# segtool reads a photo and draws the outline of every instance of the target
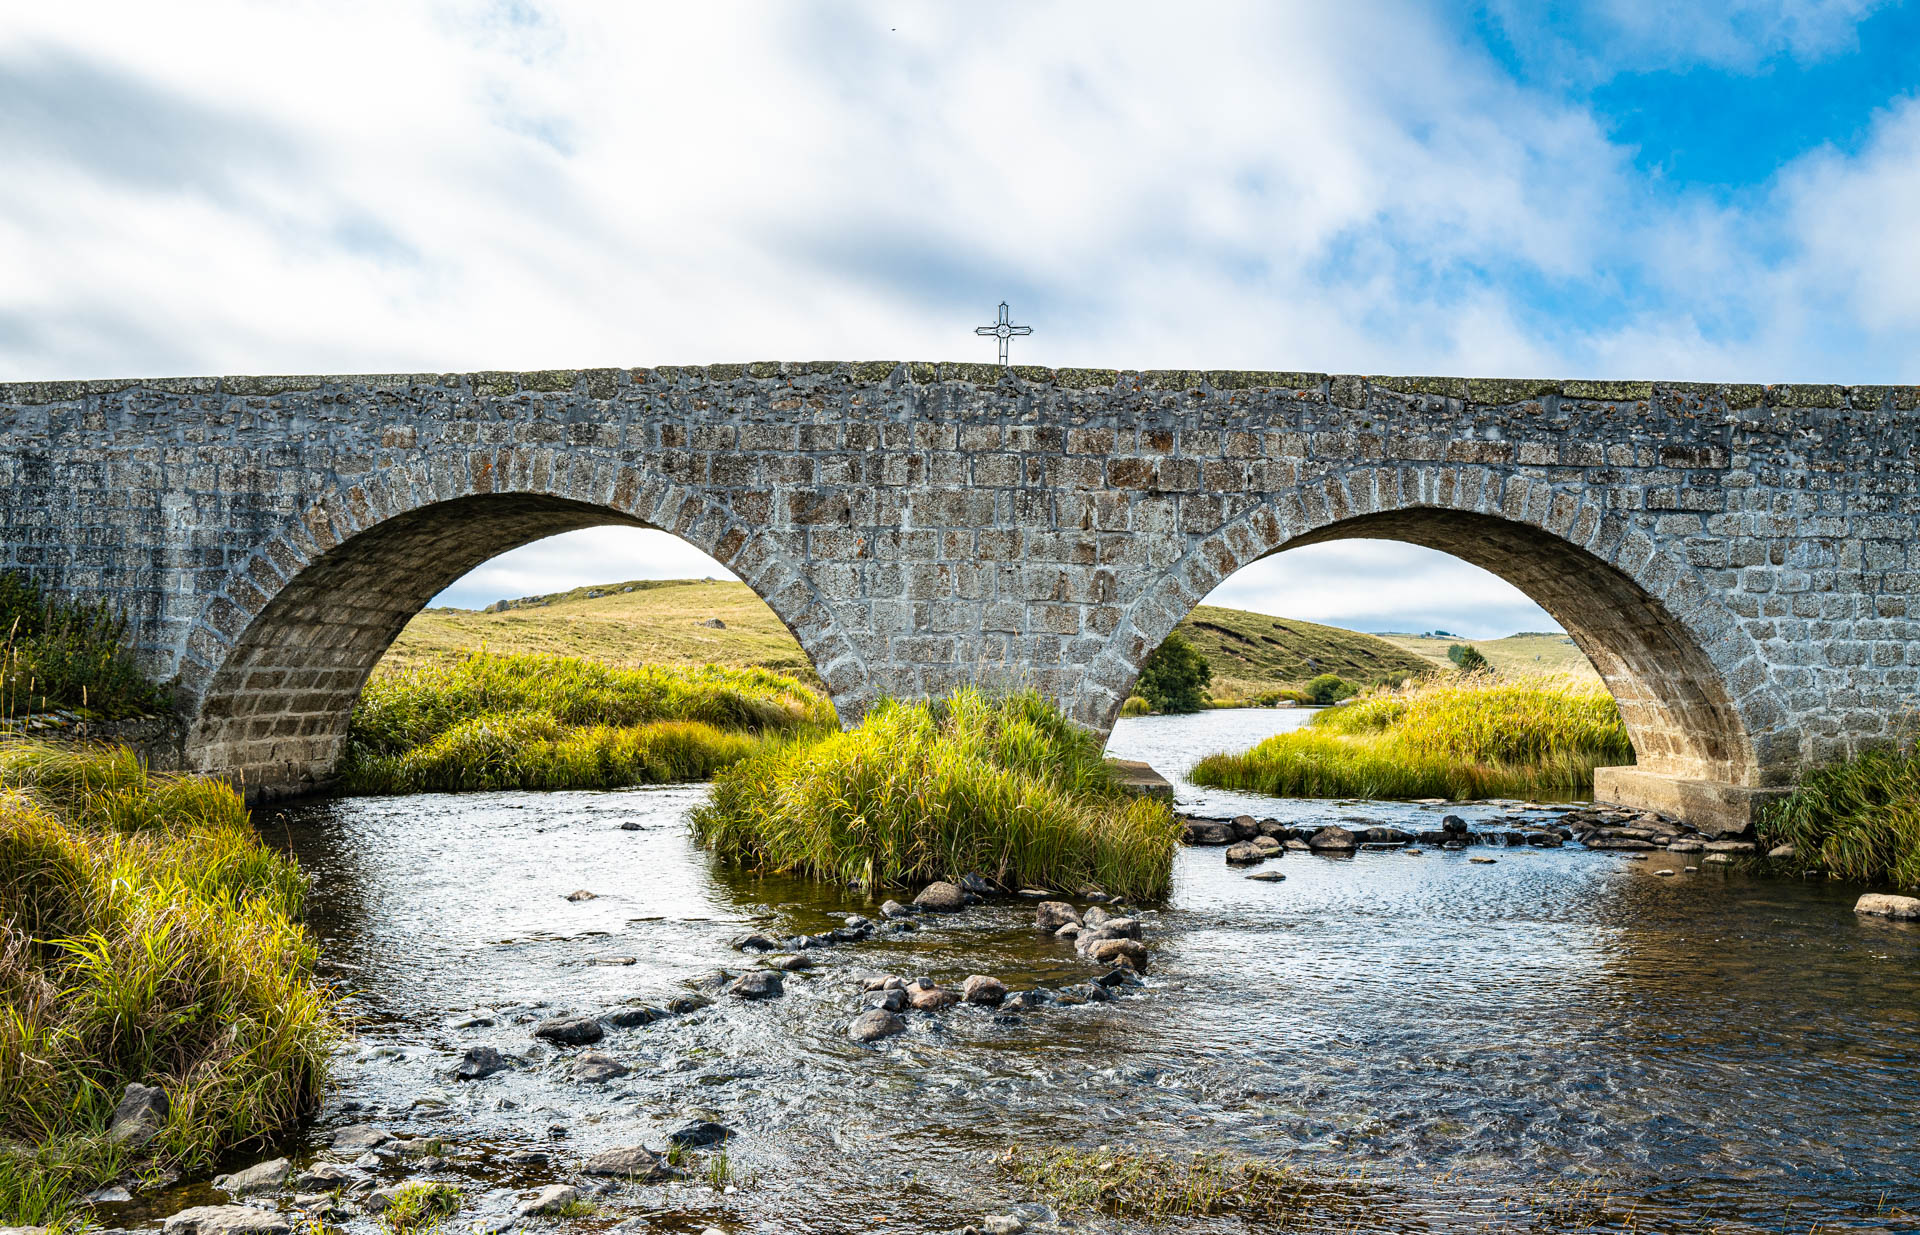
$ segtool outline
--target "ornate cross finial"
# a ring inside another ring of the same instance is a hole
[[[998,316],[995,324],[975,328],[977,335],[998,337],[998,363],[1004,366],[1008,363],[1008,342],[1011,337],[1031,335],[1033,329],[1029,326],[1013,325],[1009,323],[1009,305],[1003,301],[998,305]]]

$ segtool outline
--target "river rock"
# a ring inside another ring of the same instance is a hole
[[[1280,857],[1284,852],[1284,844],[1281,840],[1263,834],[1248,842],[1253,848],[1264,856],[1270,858]]]
[[[904,1032],[907,1023],[896,1014],[896,1009],[876,1008],[855,1017],[848,1027],[847,1035],[853,1042],[868,1043],[876,1041]],[[890,995],[900,995],[902,992],[885,992]]]
[[[891,1012],[899,1012],[907,1006],[908,1001],[906,992],[901,988],[876,990],[867,992],[864,997],[867,1008]]]
[[[604,1031],[599,1021],[592,1017],[573,1016],[551,1018],[541,1022],[534,1028],[532,1036],[562,1045],[586,1045],[598,1042],[604,1037]]]
[[[1139,973],[1147,970],[1147,949],[1135,939],[1123,938],[1097,940],[1086,950],[1086,954],[1097,963],[1109,965],[1124,961],[1132,965]]]
[[[591,1156],[581,1166],[581,1173],[585,1175],[650,1180],[669,1178],[673,1173],[654,1153],[638,1145],[605,1150]]]
[[[1288,839],[1283,846],[1287,851],[1302,852],[1310,851],[1311,847],[1308,841],[1303,838],[1296,837]]]
[[[312,1164],[294,1179],[294,1186],[300,1190],[326,1192],[345,1188],[353,1184],[358,1177],[351,1171],[337,1164],[323,1162]]]
[[[862,981],[862,991],[867,992],[881,991],[904,985],[904,981],[896,976],[883,973],[870,973],[863,976]]]
[[[1855,914],[1886,917],[1897,920],[1909,920],[1920,921],[1920,898],[1908,896],[1880,893],[1869,893],[1862,896],[1856,901]]]
[[[959,1002],[960,996],[951,990],[934,986],[913,988],[909,993],[909,1003],[915,1010],[926,1011],[939,1011]]]
[[[1183,840],[1186,844],[1196,846],[1217,846],[1229,844],[1235,839],[1233,827],[1223,821],[1195,819],[1186,819],[1183,828]]]
[[[1276,871],[1253,872],[1245,877],[1249,880],[1265,882],[1283,882],[1287,877],[1284,873]]]
[[[686,1015],[700,1010],[710,1006],[712,1001],[700,995],[682,995],[669,1000],[666,1005],[668,1011],[676,1015]]]
[[[1697,853],[1703,851],[1705,847],[1705,843],[1701,841],[1692,839],[1682,839],[1671,842],[1668,847],[1670,852],[1681,853]]]
[[[737,951],[763,953],[778,951],[781,946],[779,942],[762,933],[755,932],[744,936],[734,941],[733,946]]]
[[[130,1202],[133,1198],[131,1191],[123,1186],[111,1185],[85,1193],[81,1199],[90,1204],[120,1204]],[[23,1228],[0,1228],[0,1234],[9,1229],[18,1230]]]
[[[575,1057],[570,1067],[570,1075],[577,1081],[589,1084],[599,1084],[628,1075],[632,1070],[612,1056],[601,1052],[587,1052]]]
[[[251,1206],[235,1205],[193,1207],[175,1214],[165,1220],[163,1229],[170,1235],[284,1235],[291,1230],[289,1220],[275,1212]]]
[[[1469,833],[1469,825],[1465,819],[1455,814],[1448,814],[1442,818],[1442,830],[1446,833],[1458,836],[1463,836]]]
[[[213,1187],[236,1196],[275,1190],[283,1185],[291,1173],[290,1163],[285,1157],[262,1162],[232,1174],[216,1176],[213,1181]]]
[[[1078,922],[1070,922],[1057,929],[1054,933],[1055,937],[1066,939],[1075,939],[1086,929]]]
[[[1471,864],[1496,864],[1497,860],[1493,858],[1481,856],[1475,856],[1468,859]]]
[[[1278,820],[1268,818],[1259,820],[1257,827],[1260,836],[1274,839],[1283,842],[1290,837],[1290,829]]]
[[[1070,903],[1056,900],[1047,900],[1039,903],[1036,908],[1036,928],[1050,932],[1057,931],[1061,926],[1082,921],[1080,914]]]
[[[640,1027],[668,1018],[669,1014],[665,1009],[649,1005],[637,1005],[617,1009],[601,1018],[607,1026],[621,1029]]]
[[[923,889],[914,899],[914,905],[924,911],[944,913],[958,912],[967,906],[967,897],[965,891],[953,883],[937,880]]]
[[[1705,853],[1721,853],[1737,855],[1750,855],[1757,852],[1759,846],[1752,842],[1732,840],[1718,840],[1709,842],[1704,845]]]
[[[1724,853],[1709,853],[1702,859],[1703,863],[1721,865],[1730,864],[1732,861],[1732,856]]]
[[[1258,820],[1249,815],[1241,815],[1233,818],[1230,825],[1234,841],[1243,841],[1250,840],[1259,834]]]
[[[882,904],[879,911],[882,917],[888,919],[899,919],[911,916],[913,911],[907,906],[902,904],[896,900],[889,899]]]
[[[1627,851],[1644,851],[1659,848],[1650,840],[1636,837],[1593,835],[1583,842],[1586,848],[1596,850]]]
[[[983,897],[1001,894],[1003,890],[1001,886],[977,872],[968,872],[959,879],[959,886],[965,891],[974,895]]]
[[[1025,1223],[1018,1217],[1011,1215],[990,1215],[982,1220],[981,1229],[984,1235],[1021,1235],[1027,1228]]]
[[[514,1209],[517,1216],[558,1216],[569,1206],[581,1201],[580,1189],[564,1184],[554,1184],[542,1188],[534,1198],[523,1202]]]
[[[814,964],[813,958],[805,953],[778,955],[767,958],[767,963],[782,971],[791,972],[811,969]]]
[[[1797,847],[1789,842],[1771,848],[1767,854],[1768,859],[1781,860],[1791,860],[1797,857]]]
[[[1141,924],[1138,919],[1130,917],[1110,917],[1099,925],[1094,934],[1096,938],[1121,938],[1140,939],[1142,935]]]
[[[961,1000],[966,1003],[991,1007],[1001,1006],[1009,991],[1003,982],[993,977],[985,975],[971,975],[962,983]]]
[[[357,1152],[377,1148],[393,1138],[386,1130],[370,1125],[363,1124],[346,1127],[336,1132],[331,1142],[332,1149],[344,1152]]]
[[[1251,865],[1264,862],[1269,855],[1248,842],[1238,842],[1226,848],[1225,859],[1229,865]]]
[[[1081,920],[1083,927],[1090,929],[1096,929],[1104,924],[1111,916],[1108,910],[1098,906],[1093,906],[1086,911]]]
[[[704,1148],[722,1144],[736,1135],[734,1130],[717,1122],[702,1120],[689,1123],[668,1134],[668,1142],[686,1149]]]
[[[163,1130],[170,1108],[170,1102],[163,1089],[135,1082],[128,1084],[111,1120],[109,1138],[116,1143],[137,1147],[148,1143]]]
[[[1308,843],[1310,850],[1317,852],[1351,852],[1358,846],[1353,832],[1337,825],[1330,825],[1317,830]]]
[[[479,1080],[514,1067],[513,1062],[491,1046],[476,1046],[465,1051],[460,1062],[453,1068],[453,1077],[458,1080]]]
[[[742,975],[727,988],[729,995],[750,1000],[760,1000],[774,998],[784,994],[784,986],[781,973],[771,970],[754,970]]]
[[[582,902],[598,898],[597,894],[585,889],[580,889],[568,895],[564,898],[572,902]]]

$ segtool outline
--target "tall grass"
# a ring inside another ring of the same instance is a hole
[[[93,606],[57,600],[46,595],[33,580],[14,572],[0,572],[0,675],[0,715],[10,716],[59,708],[75,710],[104,720],[156,713],[168,707],[168,695],[144,676],[124,649],[125,622],[102,603]]]
[[[376,677],[368,683],[353,713],[343,774],[348,787],[359,792],[415,792],[427,790],[605,788],[622,785],[706,779],[750,754],[773,736],[828,730],[835,722],[831,704],[792,678],[766,670],[695,666],[612,667],[584,659],[533,654],[497,655],[481,651],[458,661],[432,663]]]
[[[1273,736],[1245,753],[1209,755],[1188,774],[1198,784],[1296,797],[1447,798],[1561,795],[1590,792],[1594,767],[1633,762],[1633,751],[1613,700],[1599,683],[1559,677],[1504,678],[1475,675],[1426,681],[1397,690],[1385,691],[1316,714],[1305,729]]]
[[[1848,760],[1805,774],[1796,790],[1765,814],[1758,829],[1769,845],[1793,844],[1799,864],[1863,882],[1886,882],[1906,891],[1920,890],[1920,748],[1911,734],[1892,747],[1869,749]]]
[[[72,1206],[73,1196],[129,1167],[205,1167],[226,1149],[261,1141],[299,1117],[319,1096],[334,1025],[330,995],[311,978],[316,949],[297,921],[308,885],[294,864],[261,845],[239,796],[223,782],[151,775],[125,749],[61,747],[17,741],[0,744],[0,1224],[56,1221]],[[161,1087],[171,1109],[159,1138],[133,1155],[105,1137],[115,1105],[132,1080]]]
[[[697,837],[725,860],[750,868],[789,873],[866,888],[909,887],[978,871],[1006,885],[1072,889],[1086,883],[1131,898],[1157,899],[1166,895],[1179,828],[1169,806],[1118,790],[1096,740],[1032,693],[998,697],[963,689],[936,703],[882,702],[854,729],[809,743],[790,742],[744,761],[719,776],[710,802],[692,820]]]

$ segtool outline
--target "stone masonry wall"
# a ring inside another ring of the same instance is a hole
[[[1357,535],[1413,540],[1458,554],[1514,580],[1569,628],[1617,692],[1646,772],[1732,786],[1775,785],[1799,766],[1886,737],[1914,700],[1920,645],[1908,607],[1920,593],[1915,389],[1348,377],[1305,373],[1121,372],[919,364],[767,364],[572,372],[44,383],[0,387],[0,566],[29,570],[60,591],[107,598],[130,616],[150,670],[180,683],[191,761],[277,793],[324,779],[363,677],[407,617],[466,569],[531,538],[604,522],[666,528],[715,556],[757,590],[797,634],[849,721],[880,695],[937,693],[966,681],[1031,684],[1097,730],[1109,727],[1143,657],[1204,594],[1240,566],[1292,544]]]

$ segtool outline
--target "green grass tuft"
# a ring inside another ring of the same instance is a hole
[[[1316,714],[1306,729],[1273,736],[1245,753],[1209,755],[1188,774],[1196,784],[1298,797],[1426,798],[1537,797],[1591,792],[1593,768],[1633,762],[1633,751],[1613,700],[1599,683],[1559,677],[1506,679],[1475,675],[1380,693]]]
[[[1800,865],[1862,882],[1885,882],[1907,891],[1920,890],[1920,747],[1911,735],[1892,747],[1870,749],[1842,762],[1804,774],[1796,790],[1766,813],[1758,829],[1768,845],[1793,844]]]
[[[761,669],[684,666],[611,667],[583,659],[529,654],[505,656],[480,652],[457,661],[435,662],[373,678],[354,710],[343,777],[352,791],[392,793],[512,788],[537,789],[594,788],[707,779],[782,735],[822,731],[834,725],[832,706],[792,678]]]
[[[262,846],[235,791],[219,782],[151,775],[124,749],[49,746],[18,741],[0,744],[0,1224],[57,1221],[71,1209],[74,1195],[132,1166],[202,1168],[228,1149],[263,1142],[307,1111],[319,1096],[335,1026],[331,996],[311,978],[316,948],[297,922],[308,885],[293,863]],[[134,1155],[105,1138],[113,1108],[130,1081],[159,1085],[172,1105],[160,1137]]]
[[[423,1235],[438,1228],[443,1219],[457,1212],[462,1202],[462,1194],[459,1188],[443,1182],[418,1182],[403,1186],[394,1195],[386,1208],[379,1213],[380,1228],[389,1235]]]
[[[1299,1219],[1322,1220],[1361,1213],[1355,1188],[1337,1182],[1317,1180],[1277,1163],[1216,1153],[1184,1157],[1150,1152],[1026,1145],[1012,1147],[1000,1158],[1001,1166],[1063,1211],[1087,1211],[1154,1222],[1167,1219],[1230,1216],[1260,1221],[1265,1229],[1291,1229]]]
[[[692,819],[698,839],[727,861],[750,868],[794,874],[870,889],[914,886],[978,871],[1006,885],[1072,889],[1087,883],[1129,898],[1158,899],[1167,893],[1179,826],[1168,805],[1126,795],[1115,786],[1098,741],[1032,693],[994,698],[969,688],[936,703],[881,702],[856,728],[811,743],[788,743],[738,764],[717,778],[712,799]]]

